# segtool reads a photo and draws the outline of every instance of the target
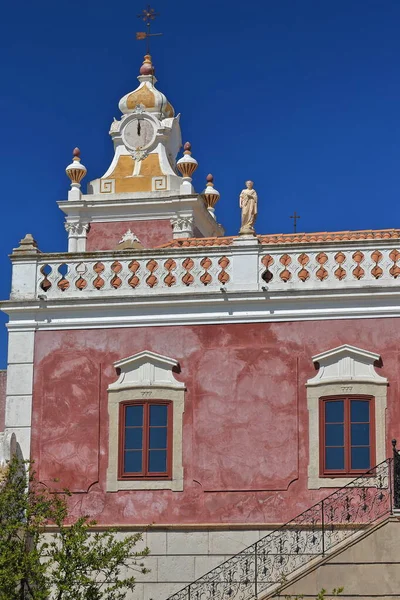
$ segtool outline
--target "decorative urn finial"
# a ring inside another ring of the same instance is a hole
[[[191,152],[191,144],[187,141],[184,146],[184,154],[182,158],[177,161],[177,167],[184,178],[187,178],[191,180],[193,174],[198,166],[198,162],[192,157]]]
[[[144,57],[144,60],[142,65],[140,69],[140,75],[154,75],[155,71],[154,67],[152,63],[151,55],[147,53]]]
[[[87,170],[85,166],[81,164],[80,153],[80,149],[76,147],[73,151],[73,162],[66,167],[66,173],[71,181],[71,188],[80,188],[80,183],[86,174]]]
[[[206,187],[202,195],[208,210],[215,219],[215,206],[218,201],[220,197],[220,193],[214,188],[214,178],[212,174],[209,174],[206,179],[207,183]]]

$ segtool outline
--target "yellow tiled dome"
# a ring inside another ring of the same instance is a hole
[[[169,102],[164,94],[155,88],[156,79],[154,75],[154,69],[150,55],[146,55],[138,77],[140,84],[137,89],[125,95],[119,102],[119,107],[122,113],[127,114],[134,112],[138,105],[142,105],[147,112],[153,113],[161,119],[174,117],[175,112],[172,106]]]

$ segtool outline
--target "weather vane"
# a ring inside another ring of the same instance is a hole
[[[159,15],[150,5],[147,5],[147,8],[143,10],[141,14],[136,15],[145,22],[148,31],[142,32],[136,32],[136,40],[141,40],[146,39],[146,54],[150,54],[150,37],[159,36],[163,33],[151,33],[151,22],[156,19]]]

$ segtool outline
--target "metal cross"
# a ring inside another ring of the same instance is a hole
[[[299,216],[295,210],[294,213],[294,214],[289,217],[294,220],[293,223],[294,229],[294,233],[298,232],[297,231],[297,220],[301,218],[300,215]]]
[[[159,13],[156,13],[154,9],[149,5],[147,5],[147,8],[143,10],[141,14],[136,16],[141,19],[145,22],[148,31],[142,32],[136,32],[136,40],[141,40],[146,39],[146,54],[150,54],[150,37],[159,36],[163,33],[151,33],[151,21],[155,20],[155,18],[159,16]]]

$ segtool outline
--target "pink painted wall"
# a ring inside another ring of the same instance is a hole
[[[115,249],[123,234],[129,229],[137,236],[142,244],[146,248],[153,248],[165,244],[172,240],[172,227],[169,220],[154,220],[152,221],[137,221],[115,222],[92,223],[89,230],[87,238],[87,251],[106,250]]]
[[[5,416],[6,396],[6,391],[7,371],[5,370],[0,370],[0,432],[4,431],[5,425]]]
[[[104,524],[233,523],[275,523],[284,522],[328,494],[327,490],[307,491],[308,443],[308,418],[305,383],[316,372],[310,357],[320,352],[347,343],[382,354],[383,364],[379,372],[390,380],[388,392],[388,453],[391,437],[400,435],[399,369],[400,353],[398,344],[400,321],[396,319],[261,324],[165,327],[57,332],[44,331],[36,333],[32,450],[40,478],[48,484],[54,476],[60,479],[59,485],[80,493],[73,498],[74,511],[88,513]],[[179,361],[181,372],[175,377],[187,384],[184,419],[184,491],[138,491],[106,493],[108,417],[106,387],[117,378],[111,363],[145,349],[172,357]]]

